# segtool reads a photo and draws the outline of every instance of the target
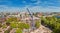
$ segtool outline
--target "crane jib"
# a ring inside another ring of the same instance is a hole
[[[34,27],[35,26],[34,23],[33,18],[33,14],[31,13],[30,12],[28,8],[27,9],[27,10],[31,18],[31,20],[32,24],[30,24]]]

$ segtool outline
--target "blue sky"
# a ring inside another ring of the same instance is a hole
[[[35,12],[59,12],[60,10],[60,0],[0,0],[0,11],[4,12],[8,11],[9,12],[22,11],[27,11],[26,8],[29,8],[30,11]]]

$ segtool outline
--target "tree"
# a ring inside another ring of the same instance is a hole
[[[25,24],[23,23],[18,23],[18,28],[19,28],[23,29]]]
[[[16,33],[22,33],[22,31],[19,27],[16,31]]]
[[[2,25],[0,22],[0,27],[1,29]]]
[[[6,22],[13,22],[11,21],[17,22],[18,21],[16,17],[11,17],[7,19]]]
[[[36,21],[35,26],[37,28],[41,27],[40,26],[40,22],[38,21]]]
[[[29,24],[25,24],[24,27],[24,28],[29,29],[30,28]]]
[[[9,26],[10,24],[10,22],[6,22],[6,25]]]
[[[53,33],[60,33],[60,29],[56,29],[56,27],[53,31]]]
[[[57,18],[53,16],[54,17],[49,17],[41,19],[43,20],[45,25],[47,25],[51,30],[51,27],[53,32],[51,33],[60,33],[60,18],[57,19]]]
[[[13,22],[11,23],[10,24],[10,25],[12,28],[16,28],[17,27],[17,23]]]
[[[4,33],[11,33],[9,32],[13,29],[11,28],[7,29],[9,30],[4,31]]]
[[[1,28],[6,28],[8,26],[5,24],[1,26],[3,27]]]
[[[23,23],[19,23],[18,26],[18,28],[24,29],[23,28],[29,29],[30,28],[29,24],[25,23],[27,24]]]
[[[11,31],[7,30],[3,33],[9,33]]]

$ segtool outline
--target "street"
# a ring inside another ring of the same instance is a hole
[[[38,28],[38,29],[33,32],[30,33],[51,33],[52,32],[49,28],[45,27],[42,25]]]

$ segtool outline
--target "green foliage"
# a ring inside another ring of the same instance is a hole
[[[60,19],[57,19],[57,18],[53,16],[54,17],[50,17],[42,18],[42,20],[43,20],[45,25],[46,25],[51,29],[52,29],[53,32],[51,33],[60,33]]]
[[[9,30],[4,31],[4,33],[11,33],[9,32],[13,29],[11,28],[7,29]]]
[[[10,22],[6,22],[6,25],[9,26],[10,24]]]
[[[18,28],[19,28],[23,29],[25,24],[23,23],[18,23]]]
[[[15,17],[11,17],[7,19],[6,22],[12,22],[13,21],[17,22],[17,18]]]
[[[22,33],[22,30],[18,28],[16,31],[16,33]]]
[[[60,29],[56,29],[56,28],[52,31],[55,33],[60,33]]]
[[[55,29],[53,29],[53,32],[56,33],[60,33],[60,23],[56,23]]]
[[[41,27],[40,26],[40,22],[38,21],[36,21],[35,26],[37,28]]]
[[[13,28],[16,28],[17,26],[17,24],[13,22],[11,24],[10,22],[10,26]]]
[[[11,31],[7,30],[3,33],[9,33]]]
[[[29,24],[25,23],[23,23],[13,22],[9,24],[11,25],[10,26],[13,28],[18,28],[25,29],[23,28],[28,29],[30,28]]]
[[[30,28],[29,24],[25,24],[24,26],[27,30],[28,29]]]
[[[9,28],[8,30],[4,31],[4,33],[10,33],[10,32]]]
[[[34,16],[37,16],[38,13],[33,13]]]
[[[2,24],[2,28],[6,28],[7,27],[5,23],[3,26]]]
[[[0,22],[0,27],[2,27],[2,24]]]
[[[22,29],[24,28],[29,29],[30,28],[29,24],[21,23],[20,24],[19,22],[18,27]]]

